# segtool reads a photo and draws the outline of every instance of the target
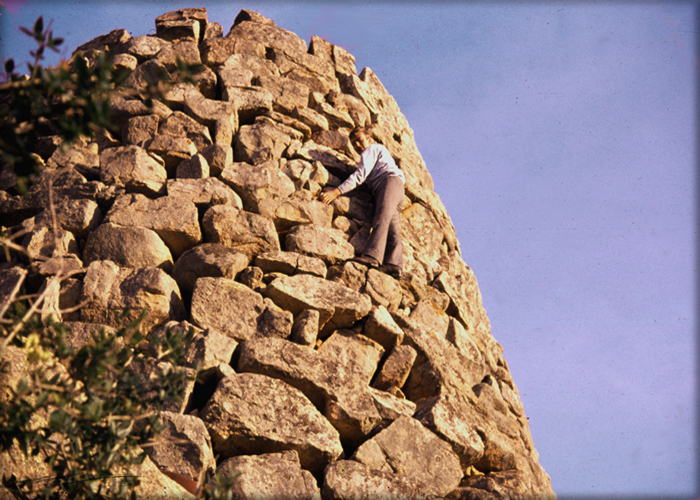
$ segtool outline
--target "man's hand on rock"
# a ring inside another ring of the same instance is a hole
[[[323,191],[320,196],[320,201],[327,205],[333,202],[336,198],[342,194],[340,190],[336,187],[334,188],[330,187],[326,187]]]

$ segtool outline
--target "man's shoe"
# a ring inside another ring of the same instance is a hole
[[[400,280],[402,276],[402,272],[400,267],[396,265],[391,264],[387,264],[380,267],[379,270],[384,273],[391,276],[396,279]]]
[[[368,255],[362,255],[349,259],[354,262],[360,263],[369,267],[375,268],[379,267],[379,262],[374,258]]]

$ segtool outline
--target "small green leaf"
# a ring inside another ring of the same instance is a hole
[[[43,31],[43,16],[40,16],[36,21],[33,30],[35,35],[41,35]]]
[[[13,59],[8,59],[5,63],[5,72],[8,73],[8,74],[13,72],[15,67],[15,64]]]

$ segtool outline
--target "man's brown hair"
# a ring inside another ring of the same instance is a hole
[[[349,135],[349,138],[351,141],[358,137],[358,136],[362,135],[366,137],[370,137],[369,131],[365,127],[359,126],[355,126],[357,127],[353,128]]]

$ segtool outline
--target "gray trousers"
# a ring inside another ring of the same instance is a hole
[[[403,263],[402,252],[402,246],[399,228],[400,218],[400,210],[404,197],[404,181],[399,177],[391,176],[385,178],[375,189],[373,193],[375,200],[375,212],[371,228],[371,232],[363,253],[374,258],[381,264],[391,264],[402,268]]]

